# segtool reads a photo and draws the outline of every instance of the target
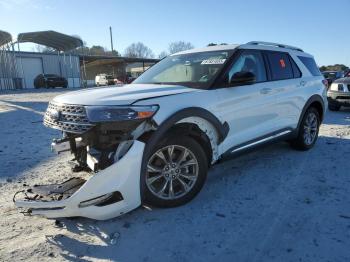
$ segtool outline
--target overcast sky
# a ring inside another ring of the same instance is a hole
[[[289,1],[273,0],[248,0],[244,1],[214,0],[185,0],[167,1],[145,0],[113,1],[101,0],[97,1],[71,0],[0,0],[0,30],[8,31],[14,36],[22,32],[45,30],[55,30],[63,33],[79,35],[89,46],[100,45],[110,49],[109,26],[113,27],[114,41],[114,48],[122,53],[129,44],[140,41],[152,49],[156,55],[167,49],[169,42],[182,40],[191,42],[195,47],[206,46],[209,42],[220,43],[243,43],[254,40],[278,42],[297,46],[314,55],[319,65],[342,63],[350,67],[350,45],[349,20],[350,0],[295,0]]]

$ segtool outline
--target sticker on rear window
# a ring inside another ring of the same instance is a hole
[[[282,68],[285,68],[286,67],[285,63],[283,59],[280,59],[280,64]]]
[[[210,59],[206,60],[203,60],[201,63],[202,65],[207,64],[224,64],[226,60],[227,59]]]

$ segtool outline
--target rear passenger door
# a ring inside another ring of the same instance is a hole
[[[301,72],[291,56],[286,52],[264,51],[264,55],[268,70],[269,86],[273,94],[275,100],[274,111],[276,115],[276,120],[273,127],[277,130],[286,129],[295,129],[298,122],[300,113],[300,99],[303,99],[301,92],[302,86],[306,84],[301,77]]]

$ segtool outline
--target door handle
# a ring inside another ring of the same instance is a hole
[[[270,88],[264,88],[260,90],[260,93],[263,94],[267,94],[272,92],[272,89]]]

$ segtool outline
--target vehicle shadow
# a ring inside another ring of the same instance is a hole
[[[39,102],[35,101],[31,102],[16,102],[5,100],[0,98],[0,121],[1,125],[0,134],[1,138],[0,143],[0,157],[2,165],[0,167],[0,178],[12,178],[17,176],[28,169],[46,160],[51,157],[50,146],[51,140],[59,135],[58,131],[46,128],[42,123],[44,113],[47,107],[48,102]]]
[[[313,179],[311,185],[326,187],[328,200],[332,202],[332,197],[338,198],[340,195],[328,193],[336,190],[337,186],[324,184],[328,174],[332,171],[332,176],[336,175],[336,171],[332,169],[337,165],[346,165],[344,170],[348,170],[350,166],[343,158],[338,158],[332,151],[346,150],[350,148],[350,139],[320,136],[314,148],[306,152],[291,150],[288,144],[283,142],[265,147],[258,150],[224,162],[213,167],[209,173],[206,184],[198,196],[186,205],[170,209],[163,209],[155,208],[151,209],[139,208],[123,216],[106,221],[96,221],[83,218],[71,219],[60,219],[63,226],[62,234],[53,237],[48,239],[49,243],[58,247],[61,251],[60,255],[65,259],[71,261],[90,261],[90,259],[102,259],[116,261],[160,261],[169,260],[182,261],[205,260],[214,254],[219,255],[226,261],[235,257],[240,261],[248,261],[264,252],[256,248],[264,239],[265,235],[272,230],[270,223],[266,223],[266,218],[274,219],[276,210],[282,210],[281,213],[290,212],[287,203],[297,197],[294,192],[290,197],[287,192],[300,187],[307,183],[302,179]],[[318,210],[313,211],[312,206],[307,209],[303,208],[305,204],[303,199],[298,205],[298,211],[295,215],[286,217],[284,222],[289,225],[289,220],[299,216],[304,224],[303,212],[314,212],[318,216],[310,216],[309,227],[313,225],[313,219],[331,221],[334,214],[327,212],[321,214]],[[323,252],[320,246],[312,246],[308,251],[309,255]],[[293,255],[302,257],[292,245]],[[299,245],[301,240],[297,240],[294,245]],[[339,175],[345,175],[342,168]],[[192,256],[190,250],[196,250]],[[306,188],[309,195],[310,188]],[[236,250],[250,250],[245,252]],[[303,171],[304,166],[309,168]]]

